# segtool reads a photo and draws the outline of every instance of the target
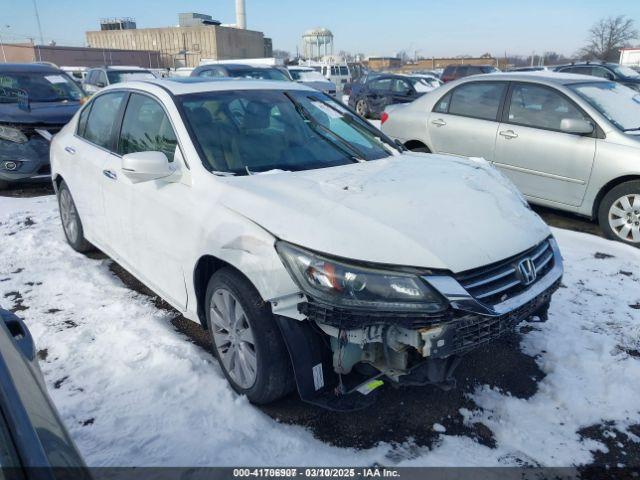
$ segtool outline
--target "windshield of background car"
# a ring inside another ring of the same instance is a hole
[[[241,78],[261,79],[266,80],[271,80],[290,81],[286,74],[279,70],[274,68],[259,68],[255,69],[237,69],[239,70],[229,69],[228,73],[230,77]]]
[[[211,92],[185,95],[179,98],[194,141],[200,152],[206,167],[213,171],[244,175],[277,169],[295,171],[338,166],[364,160],[374,160],[389,156],[391,150],[396,148],[383,134],[338,103],[320,92],[263,90],[241,90],[239,91]]]
[[[14,103],[18,101],[18,97],[13,93],[18,92],[24,92],[28,96],[28,100],[32,102],[53,102],[78,101],[84,97],[85,95],[81,88],[67,75],[63,73],[49,72],[0,72],[0,103]]]
[[[118,70],[116,71],[108,71],[107,74],[110,84],[138,80],[151,80],[156,78],[154,74],[148,71],[141,71],[137,70],[131,71]]]
[[[636,71],[629,67],[620,65],[621,66],[617,66],[613,67],[613,69],[618,75],[629,78],[636,78],[640,79],[640,74]]]
[[[593,83],[583,83],[570,85],[570,88],[585,100],[616,126],[621,130],[631,132],[640,133],[640,93],[632,89],[618,83],[612,82],[595,82]]]

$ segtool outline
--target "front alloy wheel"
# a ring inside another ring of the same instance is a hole
[[[629,194],[618,198],[611,206],[609,210],[608,220],[611,228],[620,239],[629,242],[640,243],[640,194]]]
[[[212,336],[221,361],[229,375],[237,385],[243,389],[249,389],[254,385],[256,378],[257,361],[255,341],[251,327],[248,322],[246,314],[240,303],[230,291],[222,287],[213,292],[210,310],[210,317],[212,321]]]
[[[250,281],[238,271],[230,267],[224,267],[214,273],[208,283],[205,300],[207,324],[210,330],[214,353],[219,361],[222,371],[232,387],[237,393],[246,395],[251,402],[259,404],[269,403],[288,394],[294,389],[295,385],[291,363],[286,346],[268,303],[264,301]]]
[[[632,180],[618,185],[611,189],[602,199],[599,206],[598,215],[598,220],[601,227],[607,237],[611,239],[620,241],[640,248],[640,181],[636,180]]]

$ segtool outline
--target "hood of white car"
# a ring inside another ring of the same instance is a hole
[[[550,234],[548,227],[524,202],[515,189],[501,174],[482,160],[469,160],[440,155],[404,154],[380,160],[322,169],[227,178],[226,182],[229,188],[221,197],[225,206],[249,219],[281,239],[312,250],[344,258],[376,263],[450,270],[458,272],[489,264],[517,254],[535,245]]]

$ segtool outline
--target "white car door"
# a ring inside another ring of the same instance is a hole
[[[115,131],[118,116],[126,94],[122,92],[108,92],[93,99],[89,105],[81,112],[76,135],[66,137],[67,141],[63,148],[68,161],[64,173],[64,177],[70,189],[82,221],[86,238],[102,248],[108,245],[109,238],[102,193],[104,178],[103,169],[114,147]]]
[[[497,82],[479,81],[466,83],[455,88],[449,92],[437,103],[427,119],[427,127],[431,142],[430,146],[433,152],[466,156],[482,157],[489,161],[493,160],[499,112],[507,87],[507,82]]]
[[[516,185],[523,193],[529,197],[575,206],[579,206],[582,202],[591,172],[596,152],[596,133],[583,135],[564,132],[560,130],[560,124],[562,119],[575,119],[593,121],[578,106],[560,92],[550,87],[527,83],[515,83],[512,88],[508,107],[497,137],[495,163]]]
[[[186,246],[189,242],[180,239],[189,235],[190,230],[187,226],[190,194],[191,187],[183,183],[162,179],[133,183],[119,170],[118,181],[126,191],[119,194],[120,198],[105,197],[107,217],[124,224],[130,233],[126,259],[138,276],[165,298],[179,308],[186,308],[187,296],[182,264],[186,261]],[[182,162],[175,131],[164,108],[156,98],[142,93],[131,93],[123,118],[118,148],[119,155],[148,151],[159,151],[164,153],[177,170],[184,168]],[[126,203],[121,210],[119,201],[126,198]],[[110,211],[111,202],[119,207]],[[113,165],[115,170],[122,161],[118,157],[118,165]]]

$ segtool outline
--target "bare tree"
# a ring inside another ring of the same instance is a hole
[[[620,16],[603,18],[596,23],[589,31],[589,35],[588,44],[578,52],[578,56],[584,59],[598,59],[604,61],[616,61],[619,57],[619,50],[623,47],[628,46],[630,41],[638,38],[638,31],[634,28],[634,24],[633,20],[621,14]]]

